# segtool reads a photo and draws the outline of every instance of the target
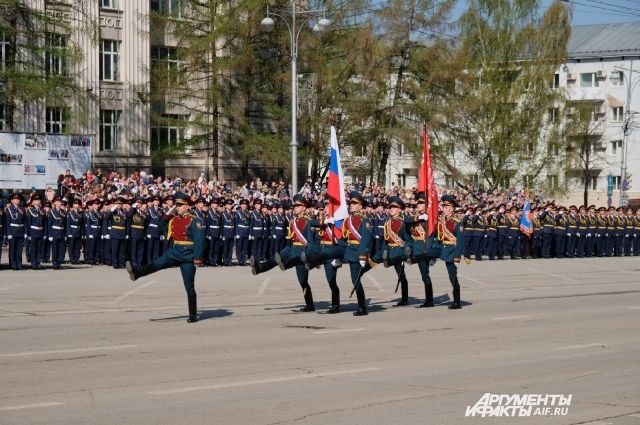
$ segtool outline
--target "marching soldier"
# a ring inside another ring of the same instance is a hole
[[[72,203],[72,209],[69,210],[67,214],[66,229],[66,233],[68,245],[69,259],[71,264],[80,264],[80,250],[82,242],[82,233],[83,221],[82,223],[83,213],[80,208],[81,202],[79,198],[75,198]]]
[[[152,198],[153,203],[151,208],[148,209],[147,230],[147,256],[146,263],[148,264],[161,255],[162,241],[164,238],[161,229],[163,222],[162,218],[164,214],[164,211],[161,206],[161,197],[157,195]]]
[[[350,214],[343,224],[343,239],[347,245],[345,251],[343,262],[349,263],[352,283],[357,296],[358,304],[358,308],[354,315],[358,316],[368,315],[365,294],[361,279],[364,273],[371,269],[369,254],[373,240],[370,222],[363,212],[363,208],[366,207],[366,202],[360,193],[356,192],[352,192],[350,198]]]
[[[221,256],[221,214],[218,210],[219,206],[219,202],[217,198],[213,198],[210,204],[211,206],[207,214],[207,218],[206,222],[207,226],[206,237],[209,246],[208,251],[208,259],[207,264],[212,267],[217,267],[219,264],[219,260]]]
[[[182,274],[183,282],[188,298],[188,306],[189,314],[187,322],[193,323],[198,321],[197,312],[197,294],[195,290],[195,282],[196,266],[201,266],[204,247],[205,233],[205,226],[203,222],[189,211],[190,201],[189,196],[183,193],[177,193],[175,197],[176,207],[169,210],[164,218],[168,232],[166,238],[174,242],[169,249],[151,263],[137,268],[132,266],[130,262],[126,262],[126,267],[132,281],[166,268],[179,266]]]
[[[401,288],[401,300],[394,306],[405,306],[409,305],[408,296],[408,282],[405,271],[403,261],[405,258],[404,254],[405,242],[410,239],[406,228],[404,215],[402,213],[405,207],[404,203],[398,196],[389,198],[389,207],[390,211],[388,219],[384,224],[384,240],[383,251],[377,254],[373,257],[373,261],[379,263],[381,259],[384,260],[384,266],[387,267],[393,266],[398,277],[398,282]]]
[[[429,308],[434,306],[433,292],[433,288],[429,270],[431,257],[430,259],[428,255],[427,248],[433,240],[429,238],[428,229],[428,214],[426,214],[426,197],[424,192],[419,192],[416,196],[416,210],[414,214],[406,216],[405,221],[410,237],[405,246],[405,255],[409,264],[418,264],[425,291],[425,302],[418,307]]]
[[[453,302],[448,309],[461,309],[461,302],[460,287],[457,275],[457,265],[463,252],[465,236],[461,228],[462,224],[453,213],[457,205],[455,199],[449,195],[443,195],[441,200],[442,208],[442,213],[438,219],[436,236],[433,246],[434,251],[439,254],[439,258],[445,262],[451,284],[453,288]]]
[[[9,242],[9,261],[10,265],[13,270],[23,270],[22,261],[22,255],[24,243],[25,227],[25,217],[24,212],[20,205],[22,199],[20,193],[12,193],[10,200],[10,204],[5,208],[5,229],[6,237]]]
[[[36,194],[32,196],[31,201],[32,205],[26,211],[26,232],[27,238],[30,242],[30,253],[31,267],[35,270],[44,268],[41,264],[44,250],[45,218],[45,212],[40,208],[41,202],[40,195]]]
[[[53,201],[53,207],[49,213],[47,219],[47,232],[48,238],[51,243],[52,251],[52,264],[54,270],[60,270],[65,258],[65,242],[66,212],[61,208],[62,201],[59,197],[55,197]]]
[[[232,199],[227,199],[225,202],[225,208],[221,214],[222,232],[221,236],[223,253],[222,252],[224,266],[231,266],[232,262],[233,248],[235,236],[235,215],[232,210],[234,203]]]
[[[86,264],[98,265],[98,251],[97,249],[101,234],[101,217],[98,210],[99,206],[99,200],[94,200],[87,202],[87,211],[85,212],[84,223],[84,231],[85,238],[84,258]]]
[[[252,272],[255,275],[266,272],[278,264],[283,271],[295,266],[298,281],[302,289],[305,302],[305,306],[299,309],[300,312],[310,312],[315,311],[315,307],[311,289],[308,282],[308,271],[305,267],[302,260],[302,254],[308,245],[312,235],[310,223],[311,217],[305,212],[308,206],[308,202],[304,196],[299,194],[294,196],[293,201],[294,201],[293,218],[289,223],[289,228],[287,238],[292,243],[280,252],[275,254],[274,258],[261,262],[257,261],[256,256],[251,256],[250,261]]]

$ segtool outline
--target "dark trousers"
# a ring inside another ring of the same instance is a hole
[[[494,260],[496,256],[497,253],[496,248],[497,237],[494,237],[490,236],[486,238],[486,252],[489,258],[489,260]]]
[[[466,258],[470,258],[474,251],[473,244],[474,246],[473,239],[474,239],[473,235],[469,234],[465,234],[464,241],[464,255]]]
[[[30,251],[30,259],[32,267],[39,267],[42,261],[44,249],[44,238],[33,238],[33,236],[31,240]]]
[[[587,239],[585,235],[580,235],[582,236],[575,238],[577,239],[576,244],[576,250],[575,255],[580,258],[581,258],[585,255],[585,251],[586,243]]]
[[[565,242],[566,244],[566,236],[563,234],[555,234],[554,237],[554,249],[556,258],[564,258],[565,254],[566,247]]]
[[[126,256],[126,239],[111,239],[111,254],[112,264],[114,268],[122,268],[125,266]]]
[[[55,239],[51,242],[52,250],[52,264],[54,268],[59,268],[64,263],[66,247],[66,243],[65,239]]]
[[[226,238],[222,241],[223,249],[223,265],[227,266],[231,266],[232,264],[232,257],[234,240],[233,237],[224,237]]]
[[[614,255],[617,256],[622,256],[623,242],[624,236],[618,235],[616,235],[614,239]]]
[[[452,285],[454,298],[454,302],[460,302],[460,287],[459,282],[457,276],[457,265],[453,262],[446,262],[446,266],[449,278]]]
[[[46,238],[44,239],[43,254],[43,262],[50,262],[51,256],[51,242]]]
[[[506,242],[507,238],[505,234],[504,233],[500,233],[498,234],[497,243],[497,252],[498,258],[502,259],[504,257],[507,243]]]
[[[251,251],[253,256],[259,261],[263,261],[266,259],[265,256],[265,252],[264,247],[265,239],[262,237],[255,237],[251,242]]]
[[[80,261],[80,254],[82,241],[81,237],[74,237],[68,238],[69,254],[70,262],[73,264],[78,264]]]
[[[159,269],[164,269],[179,266],[183,280],[185,290],[188,296],[196,296],[195,285],[195,280],[196,268],[193,262],[193,253],[191,247],[180,247],[174,246],[168,250],[161,256],[154,260],[153,265]]]
[[[570,236],[566,235],[566,256],[569,258],[573,258],[575,253],[576,240],[577,238],[574,233]]]
[[[532,243],[532,249],[531,254],[533,258],[540,258],[542,249],[542,235],[537,235],[539,236],[533,236]]]
[[[482,259],[483,251],[483,241],[485,240],[484,235],[475,235],[477,236],[473,236],[473,251],[475,255],[476,260],[480,260]]]
[[[9,260],[11,268],[15,270],[22,268],[22,259],[24,243],[24,237],[14,237],[9,241]]]
[[[245,264],[247,260],[248,248],[248,237],[241,237],[235,240],[237,241],[236,245],[236,256],[239,264]]]
[[[553,236],[555,236],[551,233],[543,233],[542,238],[542,245],[541,256],[544,258],[550,258],[552,254],[551,250],[552,246]]]
[[[276,236],[276,238],[272,239],[271,254],[271,258],[273,258],[275,254],[276,253],[281,251],[286,245],[286,238],[283,236]]]
[[[147,251],[146,249],[146,260],[147,264],[151,264],[154,260],[160,256],[161,254],[160,250],[162,241],[157,237],[146,238]]]
[[[624,255],[626,256],[630,256],[633,245],[633,238],[629,235],[624,237]]]
[[[208,241],[208,266],[214,266],[219,265],[222,242],[220,238],[212,236]]]
[[[145,239],[131,239],[131,247],[130,256],[133,267],[138,267],[144,264],[144,257]]]
[[[584,249],[584,254],[586,257],[590,257],[594,255],[595,247],[596,243],[596,239],[593,235],[591,236],[586,236],[584,239],[585,244]]]
[[[92,264],[97,264],[96,252],[97,254],[97,242],[96,236],[90,237],[88,235],[85,241],[84,253],[84,257],[85,263]]]
[[[340,293],[339,288],[337,284],[337,268],[332,266],[330,261],[324,262],[324,268],[326,279],[331,291],[332,297],[332,306],[340,306]]]

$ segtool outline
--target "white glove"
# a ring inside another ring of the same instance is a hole
[[[278,237],[275,235],[273,235],[272,238],[275,239]]]
[[[235,238],[236,239],[240,239],[240,235],[236,235]]]
[[[360,260],[359,262],[362,268],[364,268],[366,264],[366,261],[364,260]]]
[[[376,234],[375,239],[380,239],[380,237],[381,236],[377,235]]]
[[[223,235],[221,238],[222,241],[225,241],[226,239]]]
[[[341,260],[337,259],[335,259],[331,261],[331,265],[336,268],[340,267],[342,264]]]
[[[108,234],[104,236],[104,239],[110,239],[110,234],[109,236]]]
[[[125,238],[126,239],[128,240],[129,239],[129,235],[126,235]]]
[[[117,206],[113,205],[115,206],[112,206],[110,210],[112,211],[110,212],[114,212],[117,208]]]
[[[94,236],[93,235],[89,235],[88,238],[90,239],[94,239]]]
[[[589,233],[585,236],[590,237],[591,237],[591,233]]]
[[[250,235],[248,238],[249,240],[253,240],[254,238],[255,237]]]
[[[68,239],[72,238],[72,235],[67,235],[67,238],[70,238]]]
[[[49,241],[53,241],[53,237],[49,237],[48,239]]]
[[[426,214],[421,214],[418,218],[420,219],[418,220],[423,220],[427,221],[428,219],[428,215]]]
[[[329,217],[324,220],[325,225],[326,224],[335,224],[335,219],[333,217]]]
[[[206,239],[211,240],[212,239],[211,236],[207,235],[209,236],[206,236]]]
[[[26,239],[30,241],[32,240],[31,236],[26,236]]]
[[[164,241],[165,239],[164,235],[161,235],[160,238],[161,241]]]
[[[147,239],[151,239],[151,235],[149,234],[146,235]]]
[[[29,236],[26,234],[24,234],[23,237],[26,238]]]
[[[100,239],[104,239],[104,235],[102,235],[101,234]]]
[[[7,235],[7,240],[12,240],[13,238],[13,236],[11,235]]]
[[[139,204],[136,202],[137,203],[133,203],[132,206],[134,208],[138,208]]]
[[[571,233],[567,233],[567,236],[572,236]]]

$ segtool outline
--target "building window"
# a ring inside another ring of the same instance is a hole
[[[623,120],[624,108],[622,107],[613,107],[612,110],[612,121],[617,122],[622,122]]]
[[[596,76],[596,73],[584,73],[580,74],[580,87],[584,88],[593,87],[598,87],[599,85],[599,81]]]
[[[559,110],[558,108],[549,108],[548,110],[547,117],[547,121],[548,123],[552,123],[556,122],[558,118]]]
[[[157,121],[151,128],[151,150],[153,151],[169,146],[178,147],[185,139],[185,131],[188,120],[188,116],[184,115],[170,114],[162,114]]]
[[[0,104],[0,130],[4,130],[6,125],[5,105],[4,104]]]
[[[559,143],[555,142],[554,142],[547,144],[547,153],[550,157],[551,155],[555,156],[558,156],[559,154]]]
[[[622,140],[615,140],[610,142],[611,144],[611,154],[616,156],[621,149],[622,147]]]
[[[117,9],[118,7],[118,0],[100,0],[100,6],[101,8],[110,9]]]
[[[45,37],[46,48],[45,61],[46,75],[66,75],[66,57],[67,39],[64,35],[53,33],[48,33]]]
[[[5,70],[8,62],[10,44],[7,38],[5,33],[0,33],[0,70]]]
[[[105,81],[119,81],[119,48],[120,42],[115,40],[100,40],[100,80]]]
[[[621,176],[614,176],[614,185],[616,190],[620,190],[621,186]]]
[[[556,175],[547,175],[547,183],[549,188],[552,189],[557,189],[558,187],[558,176]]]
[[[509,176],[502,176],[504,177],[500,178],[499,185],[501,188],[506,189],[510,187],[511,185],[511,177]]]
[[[523,182],[524,188],[529,188],[529,189],[533,187],[534,179],[535,179],[534,176],[530,175],[524,175],[523,178]]]
[[[622,71],[613,71],[611,74],[610,81],[611,79],[611,85],[614,87],[620,87],[624,86],[624,75]]]
[[[150,4],[151,11],[156,12],[163,15],[181,18],[185,16],[185,0],[151,0],[151,6]]]
[[[165,86],[172,83],[177,83],[181,81],[182,71],[185,63],[178,58],[178,49],[174,47],[154,46],[151,49],[152,73],[152,82],[157,85],[161,86]]]
[[[585,180],[585,184],[588,189],[593,190],[597,190],[597,182],[598,178],[594,176],[595,177],[587,177]]]
[[[550,84],[550,88],[554,89],[558,89],[560,86],[560,75],[558,74],[554,74]]]
[[[66,132],[66,119],[65,121],[66,110],[62,108],[56,107],[46,107],[46,119],[45,123],[46,127],[46,133],[51,134],[62,134]]]
[[[100,110],[100,151],[117,149],[119,136],[119,120],[121,115],[121,111],[111,110]]]

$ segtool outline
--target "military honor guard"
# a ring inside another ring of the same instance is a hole
[[[235,223],[235,214],[233,211],[234,201],[231,199],[226,199],[224,209],[221,215],[221,225],[222,257],[224,266],[232,266],[232,259],[236,228]]]
[[[428,233],[428,215],[426,212],[426,197],[424,192],[420,192],[416,196],[417,205],[414,214],[408,215],[405,219],[405,223],[409,232],[410,238],[405,245],[405,257],[408,264],[418,264],[425,291],[425,302],[418,307],[423,308],[434,307],[433,287],[429,269],[432,258],[429,255],[427,248],[432,242]]]
[[[248,258],[250,225],[250,215],[248,209],[249,201],[246,199],[242,199],[239,204],[240,206],[239,210],[235,212],[235,228],[236,250],[236,257],[238,262],[238,266],[245,266]]]
[[[266,259],[265,250],[265,235],[267,228],[267,222],[265,217],[262,212],[262,202],[259,198],[254,201],[254,210],[249,215],[249,240],[251,244],[251,252],[257,261],[263,261]]]
[[[145,258],[144,253],[146,240],[148,215],[147,205],[142,198],[137,198],[131,209],[128,211],[128,220],[130,224],[129,229],[129,236],[130,246],[129,255],[131,262],[134,267],[139,267],[145,263]]]
[[[101,235],[101,216],[98,210],[101,202],[97,200],[93,200],[86,203],[87,210],[84,215],[84,234],[85,238],[84,243],[84,260],[86,264],[97,265],[99,261],[98,245]]]
[[[125,263],[131,279],[135,281],[141,277],[151,274],[162,269],[179,266],[181,271],[184,286],[187,294],[188,304],[188,323],[198,322],[197,309],[197,294],[195,290],[195,281],[196,267],[202,265],[202,259],[205,237],[205,223],[190,212],[190,197],[182,192],[174,195],[176,207],[168,210],[167,214],[163,217],[167,231],[167,239],[174,241],[170,248],[152,262],[143,266],[134,268],[130,262]]]
[[[12,270],[23,270],[22,260],[22,256],[24,244],[25,226],[25,215],[21,205],[22,197],[17,193],[11,194],[10,204],[5,209],[4,215],[5,217],[5,234],[9,244],[9,263]]]
[[[32,270],[43,269],[42,262],[44,250],[45,220],[45,213],[41,208],[41,199],[40,195],[36,194],[31,197],[31,206],[25,210],[26,221],[25,226],[27,238],[30,242],[30,259]]]
[[[218,198],[213,198],[210,203],[210,207],[207,213],[206,222],[207,228],[206,233],[206,237],[208,248],[206,251],[208,255],[207,262],[207,266],[216,267],[221,265],[220,260],[222,251],[221,230],[222,224],[220,207]]]
[[[83,224],[83,212],[81,209],[81,201],[79,198],[75,198],[72,203],[72,208],[67,212],[66,233],[70,263],[75,265],[80,263],[80,255],[83,233],[82,234]]]
[[[162,244],[162,240],[164,237],[161,230],[163,223],[162,218],[164,214],[164,211],[161,206],[162,198],[158,195],[152,197],[152,206],[148,210],[147,226],[146,245],[146,264],[150,263],[161,255]]]
[[[51,243],[51,258],[54,271],[55,270],[60,270],[65,258],[66,224],[67,217],[66,212],[62,207],[62,201],[59,197],[53,198],[53,207],[49,212],[47,218],[47,233],[48,239]]]
[[[123,205],[126,202],[131,202],[121,198],[117,198],[115,202],[107,216],[106,220],[110,223],[108,237],[111,247],[111,257],[112,265],[114,269],[124,268],[127,254],[127,241],[129,238],[129,227],[128,218]]]
[[[287,219],[286,219],[282,205],[276,203],[272,209],[273,211],[269,218],[269,232],[271,240],[270,243],[270,254],[269,258],[274,258],[275,254],[283,249],[286,245],[286,233],[288,225]]]

